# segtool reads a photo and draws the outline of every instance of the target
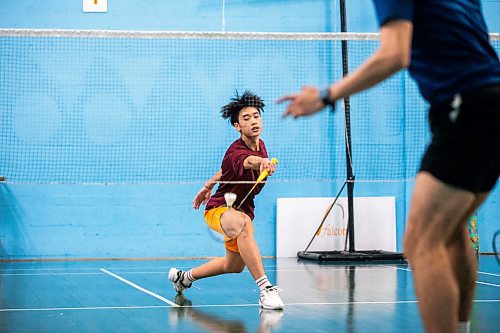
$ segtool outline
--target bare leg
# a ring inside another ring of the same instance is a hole
[[[472,303],[476,285],[477,273],[477,260],[471,245],[468,229],[467,225],[470,217],[484,201],[489,193],[484,193],[477,196],[472,208],[468,213],[464,221],[460,224],[464,226],[462,229],[457,229],[448,242],[447,247],[450,261],[454,270],[454,274],[459,286],[460,301],[458,317],[460,321],[469,321],[472,308]]]
[[[253,225],[251,219],[244,213],[232,209],[225,212],[221,217],[221,224],[224,230],[237,229],[236,233],[237,237],[238,248],[240,252],[240,255],[244,263],[248,268],[254,279],[257,279],[261,277],[265,274],[259,249],[255,240],[253,232]]]
[[[458,285],[459,291],[458,318],[459,321],[469,321],[472,308],[472,302],[475,289],[477,273],[477,260],[471,245],[467,228],[465,227],[462,232],[458,232],[447,248],[448,254],[452,267],[455,280]]]
[[[199,279],[228,273],[239,273],[243,271],[245,265],[241,257],[238,253],[230,251],[226,249],[226,256],[224,257],[215,258],[210,261],[199,266],[193,269],[192,274],[195,279]]]
[[[239,273],[247,266],[254,279],[258,279],[265,274],[259,249],[253,235],[253,227],[252,222],[248,216],[241,212],[232,209],[225,212],[221,217],[221,224],[224,230],[231,230],[233,233],[237,228],[239,231],[235,233],[240,235],[237,238],[238,246],[240,253],[238,253],[226,250],[226,257],[216,258],[204,264],[193,269],[192,273],[194,278],[198,279],[228,273]]]
[[[266,274],[265,273],[262,262],[260,251],[254,237],[253,230],[252,221],[248,221],[245,226],[244,230],[237,239],[238,245],[240,252],[242,258],[249,270],[255,280],[256,280]]]
[[[464,229],[466,218],[474,207],[476,196],[472,193],[454,188],[443,183],[428,173],[422,172],[417,176],[404,243],[405,251],[413,269],[416,291],[423,320],[427,332],[446,332],[455,333],[457,330],[460,299],[460,288],[454,267],[451,261],[447,246],[453,235]]]

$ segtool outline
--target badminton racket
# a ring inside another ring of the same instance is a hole
[[[239,210],[242,205],[249,196],[253,191],[258,184],[268,176],[268,172],[267,170],[263,170],[259,176],[256,182],[250,190],[242,200],[237,207],[237,210]],[[272,158],[271,161],[272,164],[276,165],[278,162],[279,161],[275,158]]]

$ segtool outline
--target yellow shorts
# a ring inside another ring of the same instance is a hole
[[[233,252],[239,253],[239,251],[237,243],[237,239],[229,239],[226,235],[221,226],[220,217],[221,219],[222,214],[229,209],[225,206],[218,206],[220,207],[213,208],[205,212],[204,216],[207,224],[211,229],[223,235],[224,237],[225,248]],[[253,223],[248,225],[253,228]]]

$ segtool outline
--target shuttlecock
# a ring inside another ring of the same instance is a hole
[[[228,192],[224,194],[224,197],[228,208],[232,208],[232,206],[235,201],[237,197],[238,196],[234,193]]]

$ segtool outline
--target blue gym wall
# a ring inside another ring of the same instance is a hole
[[[201,184],[167,183],[160,184],[105,185],[0,184],[0,257],[6,259],[41,258],[132,258],[213,256],[224,254],[224,248],[204,225],[202,212],[191,209],[191,203]],[[108,0],[108,13],[82,13],[81,2],[52,0],[38,1],[12,1],[0,0],[0,28],[147,30],[210,31],[327,32],[340,30],[337,1],[225,1],[224,21],[221,1],[126,1]],[[263,256],[275,255],[276,197],[334,196],[342,183],[314,181],[301,183],[270,182],[256,200],[257,214],[255,222],[258,242]],[[400,251],[412,186],[411,182],[398,183],[362,184],[356,185],[355,196],[397,195],[397,244]],[[478,214],[482,252],[492,252],[491,239],[499,224],[500,206],[500,191],[498,187]],[[377,28],[370,0],[351,0],[347,3],[349,31],[375,32]],[[378,96],[375,102],[361,98],[353,101],[353,110],[367,112],[364,106],[374,103],[404,107],[407,101],[415,101],[417,94],[414,87],[408,86],[404,97]],[[500,32],[500,1],[482,1],[490,32]],[[301,126],[287,124],[292,137],[311,124],[304,122]],[[353,159],[362,168],[373,168],[363,161],[356,161],[356,150]],[[412,164],[403,176],[412,175],[416,166]],[[423,142],[414,142],[417,151],[422,149]],[[271,153],[281,157],[284,153],[277,149]],[[272,112],[281,112],[280,107],[272,106]],[[375,139],[384,133],[370,133]],[[319,132],[317,141],[325,140]],[[415,107],[425,108],[421,101]],[[224,100],[231,95],[223,96],[217,96]],[[355,57],[353,63],[362,60]],[[215,169],[220,161],[214,161]]]

